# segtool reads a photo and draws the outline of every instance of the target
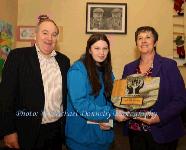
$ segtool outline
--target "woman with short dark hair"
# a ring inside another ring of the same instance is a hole
[[[185,87],[184,82],[175,61],[161,56],[156,52],[156,47],[158,39],[158,34],[154,28],[149,26],[143,26],[139,27],[135,33],[135,39],[137,47],[140,53],[140,58],[124,66],[123,79],[132,74],[140,74],[147,77],[160,77],[160,85],[158,99],[155,105],[148,109],[142,109],[137,111],[142,112],[154,112],[151,116],[146,118],[140,117],[133,119],[129,119],[128,124],[128,129],[129,139],[131,150],[176,150],[177,144],[180,137],[184,135],[184,129],[180,117],[180,113],[186,105],[186,100]]]

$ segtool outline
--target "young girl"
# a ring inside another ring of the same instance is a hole
[[[74,63],[70,69],[67,76],[68,97],[67,104],[66,137],[67,147],[71,150],[108,150],[110,145],[112,142],[114,137],[110,122],[115,118],[121,122],[125,116],[119,115],[115,117],[116,111],[112,106],[110,99],[114,77],[112,71],[111,60],[110,45],[109,41],[105,35],[100,33],[96,33],[91,36],[88,40],[85,55],[81,57],[81,59]]]

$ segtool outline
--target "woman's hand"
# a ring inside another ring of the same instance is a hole
[[[112,128],[107,124],[109,123],[99,123],[100,129],[105,130],[110,130]]]
[[[160,119],[158,115],[154,113],[150,113],[149,117],[143,117],[145,118],[139,117],[136,118],[134,119],[139,120],[145,123],[146,124],[150,125],[155,124],[160,122]]]
[[[116,120],[119,122],[125,121],[129,119],[125,114],[125,112],[121,109],[116,108],[116,112],[115,119]]]

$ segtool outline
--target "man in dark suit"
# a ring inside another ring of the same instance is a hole
[[[55,22],[44,15],[39,17],[39,21],[36,30],[36,42],[33,47],[19,48],[11,51],[4,66],[0,88],[0,133],[4,138],[5,145],[10,148],[24,149],[28,150],[33,149],[57,150],[62,149],[62,133],[64,126],[63,112],[64,112],[66,105],[66,96],[67,92],[66,85],[66,75],[70,65],[70,61],[68,57],[54,50],[59,32],[59,30]]]

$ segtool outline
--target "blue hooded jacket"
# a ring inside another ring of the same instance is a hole
[[[87,121],[93,121],[98,122],[102,121],[105,122],[109,120],[114,118],[116,112],[112,105],[110,101],[106,100],[106,98],[104,95],[104,86],[102,78],[101,79],[102,73],[100,72],[98,73],[100,78],[101,88],[99,95],[97,96],[91,95],[92,91],[88,76],[87,71],[82,61],[79,60],[72,65],[68,73],[67,78],[68,97],[67,101],[66,124],[66,128],[65,126],[66,132],[66,139],[67,145],[71,143],[72,141],[76,143],[88,145],[91,144],[101,144],[99,145],[106,144],[111,144],[113,140],[114,136],[113,131],[112,129],[107,131],[101,130],[98,124],[88,124]]]

